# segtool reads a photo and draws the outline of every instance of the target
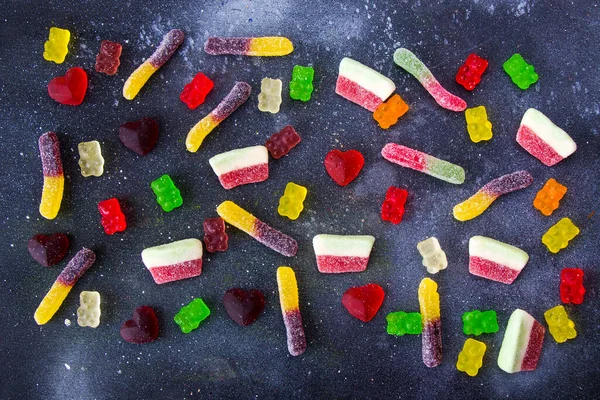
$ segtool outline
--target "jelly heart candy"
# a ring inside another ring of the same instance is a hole
[[[349,150],[345,152],[338,150],[332,150],[327,155],[324,161],[324,164],[327,172],[336,183],[341,186],[346,186],[357,177],[364,164],[364,157],[358,150]]]
[[[264,296],[262,292],[258,290],[245,290],[237,288],[232,288],[234,289],[227,290],[223,298],[223,303],[227,313],[230,317],[233,320],[240,325],[245,326],[252,324],[260,314],[264,308],[265,302]]]
[[[342,303],[351,315],[364,322],[370,321],[375,315],[377,313],[383,302],[385,294],[381,286],[372,283],[363,286],[350,288],[343,294]]]
[[[148,306],[140,306],[133,312],[133,318],[124,322],[120,329],[121,336],[126,342],[138,344],[153,342],[158,336],[159,329],[157,316],[152,308]]]
[[[126,122],[119,127],[119,138],[124,145],[128,148],[140,155],[143,156],[147,154],[153,149],[157,142],[159,134],[159,129],[158,124],[154,119],[148,118],[143,118],[138,121]]]
[[[86,73],[82,68],[76,67],[68,70],[65,76],[53,78],[48,85],[48,93],[51,98],[62,104],[76,106],[80,105],[83,101],[88,87],[88,78]]]
[[[52,266],[60,262],[64,257],[69,246],[69,240],[66,234],[57,233],[56,234],[50,235],[39,234],[32,237],[28,243],[28,250],[34,260],[35,260],[42,265],[47,267]]]

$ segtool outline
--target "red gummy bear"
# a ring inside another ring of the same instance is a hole
[[[112,199],[105,200],[98,203],[98,209],[102,217],[101,219],[101,223],[104,228],[105,233],[111,235],[117,232],[125,231],[126,227],[126,222],[125,217],[121,210],[120,204],[116,198],[110,198]]]
[[[225,230],[225,224],[223,219],[221,217],[205,219],[203,225],[205,234],[203,238],[208,252],[225,251],[228,249],[228,236]]]
[[[381,216],[382,220],[391,222],[398,225],[402,220],[405,211],[404,207],[408,194],[407,190],[391,186],[390,186],[387,191],[381,210]]]
[[[124,322],[120,329],[121,337],[128,343],[140,344],[152,342],[158,337],[159,330],[158,319],[154,310],[148,306],[140,306],[134,311],[133,318]]]
[[[100,73],[104,73],[108,75],[115,75],[117,71],[120,64],[120,58],[122,51],[122,46],[120,43],[104,40],[101,43],[100,50],[96,58],[95,70]]]
[[[385,293],[380,285],[370,283],[366,285],[358,287],[353,287],[349,289],[343,294],[342,301],[343,306],[347,309],[350,314],[356,318],[364,322],[370,321],[377,313],[383,302]]]
[[[585,289],[583,285],[583,281],[584,271],[578,268],[564,268],[561,272],[560,293],[561,301],[566,304],[570,303],[577,304],[581,304],[585,293]]]
[[[274,134],[266,141],[265,146],[268,150],[274,159],[278,159],[287,154],[294,147],[301,141],[300,137],[293,127],[288,125],[284,127],[281,131]]]
[[[88,86],[88,78],[86,73],[82,68],[76,67],[68,70],[64,77],[56,77],[51,80],[48,85],[48,93],[51,98],[62,104],[75,106],[79,105],[83,102]]]
[[[189,109],[194,109],[204,103],[206,95],[214,88],[214,82],[202,73],[197,73],[192,81],[185,86],[180,95],[180,100],[186,104]]]
[[[327,155],[324,161],[324,164],[327,172],[336,183],[341,186],[346,186],[357,177],[364,164],[364,158],[360,152],[356,150],[349,150],[345,152],[338,150],[332,150]]]
[[[460,67],[456,76],[456,81],[466,89],[466,90],[472,91],[481,80],[482,75],[488,66],[488,61],[475,54],[470,54],[467,58],[464,64]]]

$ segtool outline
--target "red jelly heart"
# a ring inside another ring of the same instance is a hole
[[[83,102],[88,86],[88,78],[86,73],[82,68],[76,67],[68,70],[65,76],[53,78],[48,85],[48,92],[50,97],[56,101],[62,104],[75,106],[79,105]]]
[[[69,240],[66,234],[57,233],[56,234],[50,235],[39,234],[32,237],[28,243],[28,250],[34,260],[35,260],[42,265],[48,267],[59,263],[65,256],[69,246]]]
[[[364,164],[364,157],[358,150],[349,150],[345,152],[338,150],[332,150],[327,155],[324,161],[324,164],[327,172],[336,183],[341,186],[346,186],[357,177]]]
[[[148,306],[140,306],[134,311],[132,319],[124,322],[120,329],[121,336],[126,342],[138,344],[153,342],[158,336],[159,329],[157,316],[152,308]]]
[[[127,122],[121,125],[119,129],[119,138],[125,146],[142,156],[146,155],[153,149],[157,142],[159,134],[159,127],[157,122],[151,118],[143,118],[139,121]]]
[[[264,295],[258,290],[245,290],[237,288],[227,290],[223,298],[223,303],[227,313],[235,322],[242,326],[246,326],[254,322],[263,310],[265,303]]]
[[[370,321],[377,313],[383,302],[385,294],[381,286],[374,284],[366,284],[368,285],[357,287],[353,287],[349,289],[343,294],[342,303],[351,315],[364,322]]]

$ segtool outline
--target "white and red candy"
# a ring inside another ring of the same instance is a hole
[[[473,236],[469,242],[469,272],[474,275],[506,284],[511,284],[517,277],[526,264],[529,258],[528,254],[524,251],[514,246],[489,238],[481,236]]]
[[[209,162],[213,170],[218,177],[221,184],[225,189],[231,189],[241,185],[265,181],[269,177],[268,162],[268,149],[264,146],[252,146],[233,150],[219,154],[211,158]]]
[[[498,366],[506,372],[513,373],[523,371],[531,371],[536,370],[543,345],[545,332],[545,328],[539,323],[528,313],[520,309],[516,309],[511,315],[508,322],[498,358]]]
[[[317,261],[317,266],[320,273],[332,273],[363,272],[367,267],[369,258],[375,239],[373,236],[365,235],[338,235],[318,234],[313,239],[313,245]]]
[[[143,262],[152,275],[155,283],[160,284],[195,277],[200,275],[202,271],[202,258],[203,250],[201,240],[190,238],[158,246],[147,248],[141,252]]]
[[[336,93],[341,96],[355,103],[372,112],[392,94],[396,88],[393,81],[376,71],[352,59],[346,57],[341,60],[339,67],[339,73],[336,85]]]

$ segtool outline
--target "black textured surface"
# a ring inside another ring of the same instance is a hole
[[[142,1],[3,1],[0,5],[0,105],[1,170],[0,353],[2,398],[84,399],[103,398],[400,398],[591,398],[597,396],[599,374],[598,222],[599,136],[600,12],[595,1],[457,1],[436,3],[415,1],[365,2],[224,1],[220,2]],[[234,200],[269,224],[297,238],[300,248],[297,258],[285,258],[231,228],[229,252],[205,256],[204,273],[198,278],[157,286],[140,260],[143,248],[190,237],[202,237],[202,219],[215,216],[215,205],[226,199]],[[544,325],[543,312],[559,303],[558,282],[561,267],[584,267],[587,291],[584,305],[567,307],[580,336],[560,346],[547,334],[537,371],[510,375],[498,369],[496,360],[508,316],[517,307],[525,309]],[[389,337],[385,331],[385,314],[395,310],[418,311],[417,285],[426,274],[415,243],[434,234],[449,257],[449,268],[435,276],[441,296],[444,351],[443,365],[428,370],[421,361],[421,337]],[[380,131],[368,112],[334,94],[338,63],[343,56],[350,56],[388,75],[412,109],[390,131]],[[259,144],[287,124],[293,124],[303,140],[288,156],[272,163],[269,181],[224,191],[207,163],[211,155],[234,148]],[[393,50],[401,46],[409,48],[427,64],[443,85],[473,106],[484,104],[494,127],[493,141],[475,145],[468,139],[463,114],[440,109],[414,78],[392,64]],[[317,233],[373,234],[377,239],[369,266],[365,273],[328,277],[317,272],[310,239]],[[522,115],[528,107],[536,107],[571,134],[580,147],[570,158],[549,169],[528,154],[513,140]],[[521,247],[531,255],[529,264],[511,287],[469,275],[467,239],[480,233]],[[60,136],[67,187],[58,218],[48,222],[37,213],[43,180],[36,139],[50,129]],[[297,274],[308,349],[300,358],[288,356],[274,273],[279,265],[292,265]],[[461,329],[461,314],[471,309],[497,309],[501,331],[479,337],[489,346],[479,375],[473,379],[455,369],[456,358],[466,338]],[[44,327],[37,327],[32,314],[62,268],[83,245],[96,251],[99,259],[76,286],[54,318]],[[212,35],[251,36],[280,34],[289,37],[296,46],[291,56],[269,59],[205,55],[201,46]],[[521,169],[530,170],[536,182],[528,188],[500,199],[479,218],[462,224],[452,219],[451,208],[495,177]],[[464,166],[467,180],[459,187],[385,162],[378,153],[391,140]],[[214,131],[195,155],[185,151],[186,132],[227,94],[235,81],[244,80],[253,86],[252,98]],[[158,45],[163,35],[174,27],[186,31],[185,43],[131,103],[121,96],[124,80]],[[267,306],[255,324],[243,328],[229,319],[220,301],[226,289],[237,286],[264,290]],[[372,282],[382,284],[387,294],[380,313],[367,325],[353,318],[341,307],[341,295],[348,287]],[[78,107],[61,106],[47,97],[46,83],[75,65],[87,69],[91,83],[84,103]],[[141,159],[118,141],[118,125],[147,116],[158,119],[161,137],[153,152]],[[161,321],[159,341],[145,345],[130,345],[119,337],[119,327],[139,305],[153,305]],[[27,240],[35,233],[68,232],[72,244],[66,259],[54,268],[43,268],[27,254]],[[355,182],[341,189],[327,176],[321,162],[330,148],[361,150],[366,166]],[[563,216],[570,216],[582,232],[566,249],[554,256],[539,242],[542,234]],[[289,180],[309,187],[306,209],[295,223],[276,215],[277,202]],[[398,227],[381,221],[378,213],[386,189],[391,184],[408,188],[410,195],[404,220]],[[472,50],[489,60],[490,66],[477,90],[467,94],[453,79],[458,68]],[[199,329],[185,336],[172,321],[173,315],[194,297],[202,296],[213,312]],[[527,91],[519,90],[502,70],[501,63],[518,51],[537,68],[541,80]],[[314,97],[306,104],[290,100],[286,90],[294,64],[312,64],[316,69]],[[545,217],[531,207],[535,194],[551,176],[570,188],[560,207],[551,217]],[[82,178],[78,165],[77,143],[97,139],[107,163],[102,178]],[[148,184],[164,173],[169,173],[183,194],[184,206],[168,214],[160,209]],[[215,80],[215,88],[201,108],[190,112],[177,96],[198,70]],[[81,290],[98,290],[102,297],[102,321],[97,329],[77,327],[75,315]],[[121,201],[129,226],[124,233],[106,236],[101,228],[97,202],[115,196]],[[51,25],[70,29],[73,36],[65,63],[60,66],[42,59],[43,45]],[[93,73],[94,59],[103,38],[123,43],[122,64],[116,77]],[[261,79],[266,76],[285,80],[281,113],[262,113],[256,108]]]

